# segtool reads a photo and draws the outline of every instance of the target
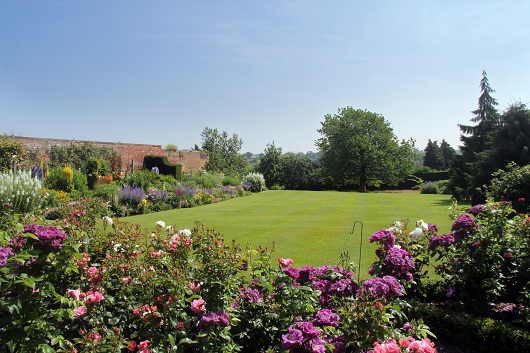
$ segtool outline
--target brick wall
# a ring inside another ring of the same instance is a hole
[[[181,150],[183,151],[164,151],[161,145],[152,145],[88,141],[41,138],[15,136],[11,136],[12,139],[17,140],[25,144],[28,148],[37,152],[45,161],[49,161],[49,155],[50,147],[54,145],[61,146],[67,146],[71,144],[82,144],[89,143],[98,146],[104,146],[111,147],[120,154],[122,161],[121,169],[127,173],[142,168],[144,156],[148,155],[163,156],[167,156],[169,161],[176,164],[181,164],[183,172],[195,172],[204,168],[205,163],[208,161],[208,156],[204,153],[197,151]]]

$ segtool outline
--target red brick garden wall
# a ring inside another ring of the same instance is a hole
[[[35,150],[45,161],[49,160],[49,155],[50,147],[54,145],[65,146],[72,144],[82,144],[89,143],[98,146],[104,146],[111,147],[120,154],[122,161],[121,169],[127,173],[142,168],[144,156],[149,155],[161,156],[165,155],[171,163],[181,164],[183,172],[195,172],[204,168],[205,163],[208,161],[208,156],[204,153],[197,151],[181,150],[183,151],[165,151],[161,145],[152,145],[88,141],[70,140],[28,137],[12,136],[11,138],[22,142],[30,149]]]

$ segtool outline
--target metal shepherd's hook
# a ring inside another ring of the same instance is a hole
[[[357,223],[359,223],[361,226],[360,242],[359,253],[359,263],[357,271],[358,273],[358,283],[360,283],[361,262],[362,256],[362,250],[363,232],[363,228],[364,226],[362,222],[358,220],[354,222],[352,229],[350,232],[350,234],[354,234],[355,228]]]

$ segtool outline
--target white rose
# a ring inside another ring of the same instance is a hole
[[[410,237],[411,235],[412,239],[416,239],[420,237],[419,236],[423,234],[423,232],[422,228],[418,228],[420,227],[416,228],[410,233]]]
[[[156,222],[156,225],[161,227],[164,228],[166,227],[165,222],[160,220]]]

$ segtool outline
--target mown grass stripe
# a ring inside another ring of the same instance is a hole
[[[275,256],[293,258],[296,266],[311,265],[337,264],[341,251],[347,251],[357,265],[360,240],[360,228],[356,229],[355,234],[350,234],[354,222],[358,220],[364,223],[363,262],[361,271],[365,273],[374,259],[373,244],[368,244],[368,238],[372,233],[389,225],[396,220],[409,219],[413,223],[420,219],[439,225],[441,233],[449,233],[451,224],[449,207],[450,201],[448,195],[425,195],[410,192],[398,193],[315,192],[311,191],[269,191],[242,198],[236,198],[219,203],[186,209],[178,209],[144,215],[129,217],[124,220],[141,224],[146,227],[153,228],[156,221],[161,220],[180,229],[193,227],[196,221],[220,232],[228,239],[234,239],[243,246],[250,243],[255,247],[276,245]]]

